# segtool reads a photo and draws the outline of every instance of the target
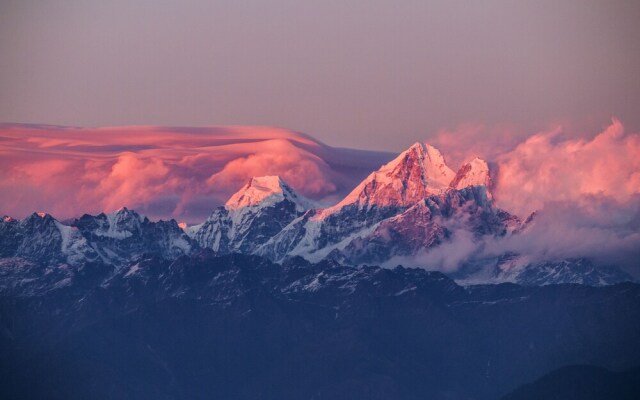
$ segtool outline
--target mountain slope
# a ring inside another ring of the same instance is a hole
[[[494,207],[484,186],[473,186],[460,190],[450,190],[440,195],[427,197],[402,213],[384,220],[377,225],[374,230],[351,241],[339,251],[334,251],[332,255],[343,261],[351,263],[385,264],[398,257],[417,257],[448,240],[456,240],[456,235],[467,235],[473,240],[488,236],[500,237],[512,232],[519,224],[518,219]]]
[[[178,226],[174,220],[153,222],[133,211],[123,208],[113,213],[107,214],[102,213],[96,216],[85,215],[68,223],[62,223],[46,213],[35,213],[21,221],[5,218],[0,223],[0,250],[3,257],[17,257],[48,265],[64,263],[75,265],[96,262],[117,265],[131,261],[145,254],[154,254],[171,259],[190,253],[194,248],[194,243]]]
[[[0,289],[0,384],[0,393],[7,398],[128,398],[205,399],[212,395],[237,399],[274,398],[285,399],[314,398],[349,399],[364,394],[369,398],[492,399],[553,369],[580,361],[622,370],[640,362],[640,324],[640,285],[628,284],[599,288],[565,285],[526,288],[510,284],[462,288],[441,273],[401,268],[347,267],[328,261],[313,265],[297,257],[279,265],[259,257],[234,254],[216,258],[210,250],[172,261],[152,256],[120,269],[109,279],[88,284],[88,275],[82,282],[20,297]]]
[[[313,206],[312,202],[299,195],[280,178],[275,176],[254,177],[228,200],[224,207],[217,208],[203,224],[198,225],[187,228],[186,232],[203,248],[210,248],[221,254],[236,252],[250,253],[279,232],[289,223]]]
[[[458,235],[468,235],[475,240],[487,235],[498,237],[513,233],[520,225],[520,220],[495,207],[488,185],[490,181],[488,165],[478,158],[463,166],[455,176],[446,165],[440,153],[431,146],[417,143],[392,161],[373,173],[340,202],[334,206],[310,212],[293,221],[254,252],[279,262],[289,256],[302,256],[313,261],[318,261],[325,257],[331,257],[346,263],[356,264],[363,263],[386,264],[399,257],[418,256]]]
[[[50,215],[45,213],[34,213],[20,221],[5,217],[0,223],[0,254],[4,257],[24,257],[38,262],[49,263],[63,262],[78,263],[97,260],[98,255],[76,228],[62,224]]]
[[[464,201],[479,202],[480,207],[497,214],[489,200],[491,196],[486,186],[479,186],[489,179],[485,161],[476,159],[467,170],[463,168],[457,177],[446,164],[444,158],[437,149],[427,144],[416,143],[393,160],[371,174],[348,195],[334,206],[308,213],[292,222],[255,252],[275,260],[281,260],[289,256],[298,255],[317,261],[331,254],[344,262],[384,262],[399,254],[391,248],[408,240],[414,243],[401,254],[424,249],[437,244],[449,235],[441,222],[435,223],[430,214],[437,208],[437,218],[451,218],[450,208],[462,206],[455,198],[457,193],[467,197]],[[376,256],[351,256],[341,251],[348,247],[355,248],[347,252],[357,252],[365,245],[377,246]],[[414,238],[403,236],[387,237],[384,232],[395,231],[411,232],[406,225],[415,223],[424,230],[413,230]],[[414,221],[409,215],[427,204],[433,204],[433,209],[415,214],[421,221]],[[471,186],[478,186],[473,193],[469,191]],[[484,230],[493,232],[494,227],[488,227]],[[478,232],[478,226],[468,228]],[[455,180],[457,188],[450,188]],[[503,212],[505,221],[510,218]]]
[[[489,168],[487,162],[477,157],[471,161],[463,165],[459,170],[449,185],[451,188],[458,189],[462,189],[471,186],[484,186],[491,189],[491,181]]]
[[[331,213],[346,206],[357,205],[359,209],[377,207],[407,207],[430,195],[444,192],[454,177],[454,173],[446,164],[444,158],[438,150],[428,144],[414,143],[410,148],[369,176],[358,185],[354,190],[335,206],[328,209],[324,213]]]

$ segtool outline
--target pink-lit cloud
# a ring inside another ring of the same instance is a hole
[[[626,132],[622,123],[614,118],[601,132],[577,134],[574,130],[566,132],[561,125],[527,136],[521,136],[511,128],[467,124],[452,130],[441,130],[432,142],[442,149],[451,165],[455,166],[477,155],[487,159],[492,166],[494,200],[498,206],[523,218],[536,211],[534,221],[520,234],[499,239],[489,238],[479,241],[470,239],[465,232],[456,232],[451,242],[433,251],[426,253],[412,261],[447,271],[454,270],[469,259],[491,257],[510,252],[522,254],[532,261],[578,257],[589,257],[605,264],[618,264],[639,277],[638,262],[640,255],[640,134]]]
[[[428,141],[441,151],[450,167],[454,169],[475,157],[479,157],[488,161],[493,161],[501,155],[513,149],[522,141],[524,137],[523,133],[514,127],[507,124],[502,125],[490,126],[478,123],[466,123],[458,126],[454,129],[441,129]]]
[[[519,215],[525,215],[541,208],[549,201],[565,201],[577,200],[583,196],[597,194],[623,201],[640,191],[640,133],[626,133],[622,123],[615,118],[599,133],[587,132],[577,133],[573,126],[569,131],[562,125],[556,125],[546,130],[527,135],[508,125],[488,126],[481,124],[463,124],[455,129],[439,131],[430,142],[441,150],[450,166],[455,169],[463,163],[477,156],[490,162],[494,186],[493,191],[499,206]]]
[[[280,175],[283,179],[294,187],[303,188],[308,196],[321,197],[336,190],[336,185],[324,178],[330,175],[331,168],[323,159],[309,152],[298,151],[289,141],[279,139],[262,142],[262,152],[248,155],[244,157],[239,157],[227,163],[222,170],[216,173],[209,178],[208,182],[212,187],[216,185],[231,185],[236,187],[246,180],[247,176]]]
[[[621,202],[627,202],[630,197],[640,192],[640,134],[625,134],[623,124],[614,118],[610,126],[591,139],[563,139],[561,129],[533,135],[520,144],[513,150],[497,157],[498,167],[494,192],[499,205],[511,211],[521,215],[544,207],[546,203],[554,201],[579,201],[585,196],[598,195],[609,197]]]
[[[638,262],[640,258],[640,194],[631,195],[625,200],[618,200],[613,197],[600,194],[596,195],[584,195],[572,200],[547,201],[523,233],[498,240],[491,240],[483,250],[485,254],[498,255],[507,251],[524,255],[534,260],[557,259],[579,257],[588,257],[604,264],[616,264],[625,267],[635,274],[640,273]]]

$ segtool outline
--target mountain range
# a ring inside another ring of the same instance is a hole
[[[53,265],[64,264],[74,267],[89,263],[99,263],[116,269],[134,262],[144,255],[154,255],[170,260],[195,254],[202,249],[210,249],[219,255],[234,253],[258,255],[277,262],[298,256],[314,263],[327,259],[346,265],[378,265],[393,267],[400,264],[445,272],[462,284],[512,282],[527,285],[540,285],[558,283],[577,283],[603,285],[632,280],[631,276],[612,265],[601,265],[586,257],[568,258],[532,258],[509,251],[476,257],[471,255],[449,270],[439,264],[429,265],[429,256],[444,246],[454,244],[450,252],[457,252],[455,245],[460,240],[482,244],[486,241],[499,242],[505,238],[524,234],[536,221],[535,213],[523,219],[497,208],[491,191],[492,181],[489,165],[477,157],[455,172],[450,169],[439,151],[429,144],[417,143],[369,175],[344,198],[332,206],[323,207],[299,194],[278,176],[253,177],[222,206],[215,208],[205,222],[187,227],[174,221],[153,221],[124,207],[114,212],[61,221],[46,213],[34,213],[21,221],[5,216],[0,223],[0,254],[3,263],[34,262]]]
[[[491,165],[477,157],[454,172],[436,148],[419,142],[368,176],[339,202],[327,207],[301,196],[279,176],[253,177],[202,223],[189,226],[174,220],[155,221],[124,207],[116,211],[61,221],[46,213],[34,213],[21,220],[5,216],[0,223],[0,397],[27,399],[204,399],[214,397],[230,399],[473,399],[530,398],[531,394],[556,392],[571,400],[587,390],[595,398],[613,382],[625,396],[636,390],[629,372],[640,366],[640,285],[619,268],[590,258],[535,257],[511,251],[469,253],[464,244],[480,249],[528,234],[538,221],[539,212],[521,218],[497,207],[492,190]],[[575,382],[592,382],[593,391],[562,380],[567,375]],[[433,255],[460,259],[453,269]]]
[[[496,399],[558,368],[575,364],[597,365],[615,371],[636,367],[640,362],[640,285],[631,282],[601,287],[571,284],[526,287],[512,284],[460,286],[442,273],[417,269],[343,266],[329,259],[314,264],[295,256],[278,265],[262,257],[235,253],[219,256],[207,248],[190,257],[182,256],[172,261],[151,254],[117,270],[107,270],[99,264],[85,264],[80,268],[52,268],[40,263],[1,265],[0,272],[0,397],[27,399],[206,399],[212,397],[230,399],[422,399]]]

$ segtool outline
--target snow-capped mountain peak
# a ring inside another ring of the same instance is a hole
[[[448,183],[453,179],[455,175],[454,171],[449,168],[446,163],[443,156],[438,149],[428,144],[424,144],[425,154],[425,159],[424,164],[428,187],[435,192],[440,192],[444,190],[448,187]]]
[[[66,256],[66,261],[73,265],[80,264],[85,261],[97,259],[97,255],[94,249],[92,249],[77,227],[69,226],[56,221],[55,224],[60,233],[61,241],[60,249],[63,255]]]
[[[134,210],[130,210],[126,207],[122,207],[111,213],[107,214],[107,216],[112,216],[118,220],[127,219],[131,217],[138,219],[141,223],[144,219],[144,216],[143,216],[135,211]]]
[[[294,203],[299,211],[301,211],[312,208],[312,202],[299,195],[287,184],[278,176],[263,176],[261,177],[252,177],[239,191],[232,195],[225,204],[225,208],[230,211],[233,211],[248,207],[253,207],[258,206],[262,207],[272,205],[284,200],[288,200]]]
[[[94,232],[96,235],[118,239],[123,239],[132,236],[136,232],[140,230],[140,224],[145,221],[145,217],[132,210],[125,207],[123,207],[113,212],[106,214],[102,214],[98,216],[99,220],[99,226]]]
[[[491,186],[491,179],[487,162],[477,157],[472,160],[461,167],[454,178],[450,183],[450,187],[459,190],[471,186],[477,186],[481,185],[490,188]]]
[[[314,202],[299,195],[278,176],[254,177],[229,199],[225,205],[214,210],[207,220],[201,224],[187,227],[185,232],[201,246],[219,252],[243,252],[260,245],[276,234],[292,221],[310,209],[314,208]]]
[[[356,204],[361,208],[367,208],[373,206],[395,206],[406,207],[411,206],[425,197],[430,195],[443,193],[448,187],[455,174],[447,165],[441,153],[433,146],[417,142],[393,160],[383,166],[378,170],[371,174],[347,196],[333,208],[339,209],[347,205]]]
[[[335,206],[323,209],[315,208],[312,202],[299,195],[278,176],[253,177],[222,206],[215,208],[208,219],[201,224],[189,226],[174,220],[153,222],[125,206],[109,214],[85,215],[73,221],[60,222],[47,213],[34,213],[19,222],[7,216],[0,221],[0,259],[16,257],[48,265],[64,263],[78,267],[86,263],[103,263],[118,268],[143,257],[152,256],[170,260],[196,254],[203,249],[209,249],[219,255],[234,253],[259,255],[280,262],[298,256],[312,262],[327,260],[353,265],[372,264],[391,266],[400,261],[408,266],[423,267],[425,253],[455,250],[460,242],[465,248],[480,249],[516,235],[524,237],[535,223],[532,215],[524,222],[496,206],[489,191],[491,184],[488,163],[478,157],[467,163],[454,175],[437,149],[425,143],[416,143],[370,175],[343,200]],[[532,262],[514,253],[478,257],[471,253],[457,273],[457,279],[478,283],[484,279],[532,284],[575,282],[591,284],[606,284],[632,278],[609,271],[605,273],[581,261],[551,259],[542,264]]]
[[[392,161],[383,166],[378,172],[383,173],[388,176],[397,177],[405,177],[410,168],[416,168],[415,172],[419,173],[424,186],[429,194],[438,194],[447,188],[449,183],[454,178],[455,174],[447,165],[443,156],[438,149],[428,144],[416,142]]]
[[[55,220],[50,214],[42,212],[35,212],[20,221],[21,224],[26,225],[43,226],[51,223]]]

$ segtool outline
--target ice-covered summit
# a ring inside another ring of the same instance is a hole
[[[232,195],[225,204],[225,208],[230,211],[233,211],[248,207],[256,207],[254,206],[267,207],[285,200],[289,200],[295,204],[298,211],[302,211],[312,207],[311,201],[299,195],[278,176],[264,176],[260,177],[252,177],[239,191]]]
[[[313,207],[313,202],[299,195],[278,176],[252,177],[247,183],[226,202],[225,206],[215,209],[206,221],[201,224],[192,226],[186,229],[187,234],[201,246],[221,253],[236,252],[250,252],[276,234],[292,221]]]
[[[121,208],[113,212],[105,214],[103,213],[97,216],[95,220],[97,225],[94,231],[94,235],[118,239],[124,239],[133,235],[140,230],[140,225],[144,222],[145,217],[132,210],[122,206]]]
[[[490,188],[491,184],[489,169],[487,162],[477,157],[465,164],[460,168],[455,177],[450,183],[451,188],[459,190],[471,186],[477,186],[481,185]]]
[[[430,195],[441,194],[447,189],[455,174],[447,165],[441,153],[433,146],[417,142],[394,159],[371,174],[362,182],[346,197],[335,206],[338,208],[355,203],[361,208],[369,208],[373,206],[396,206],[405,207],[410,206]]]

